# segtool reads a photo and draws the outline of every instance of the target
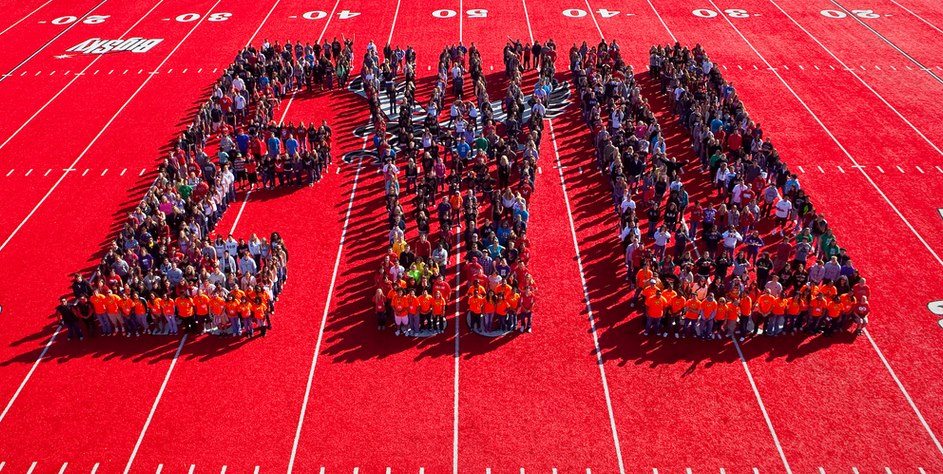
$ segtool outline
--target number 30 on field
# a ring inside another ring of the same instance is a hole
[[[696,9],[691,12],[694,16],[702,18],[714,18],[719,15],[717,11],[709,9]],[[731,18],[747,18],[751,16],[746,10],[740,9],[726,9],[722,12]]]

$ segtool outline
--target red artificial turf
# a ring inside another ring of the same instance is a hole
[[[612,415],[626,472],[652,471],[785,471],[740,360],[732,345],[643,340],[629,307],[607,184],[595,169],[585,128],[574,105],[553,122],[557,151],[546,129],[531,212],[532,269],[540,292],[534,333],[490,340],[461,329],[458,345],[458,432],[454,431],[455,356],[454,317],[445,336],[417,341],[376,333],[367,299],[384,237],[381,179],[367,163],[360,172],[294,465],[296,472],[409,470],[450,471],[456,435],[459,470],[594,472],[618,472],[615,445],[590,328],[555,151],[559,154],[612,402]],[[933,429],[941,425],[939,366],[943,345],[925,303],[940,298],[939,265],[862,174],[722,18],[700,19],[690,13],[704,3],[631,0],[613,17],[565,17],[563,9],[617,9],[611,5],[528,2],[529,29],[522,3],[317,1],[223,2],[215,10],[233,13],[230,21],[202,23],[113,122],[0,253],[0,265],[16,276],[0,287],[4,331],[0,332],[0,407],[10,400],[51,334],[54,299],[66,290],[67,273],[96,264],[100,249],[144,191],[155,163],[220,72],[273,9],[255,39],[317,39],[326,23],[299,18],[306,11],[335,12],[323,36],[354,37],[357,64],[368,39],[418,48],[421,78],[430,76],[440,48],[459,39],[479,45],[486,66],[502,70],[501,53],[505,38],[554,37],[562,53],[574,42],[618,37],[624,56],[642,72],[650,45],[671,40],[661,21],[685,44],[703,43],[792,167],[806,168],[800,178],[873,288],[871,333]],[[357,168],[351,163],[309,189],[252,193],[239,220],[237,234],[280,232],[290,246],[289,280],[268,337],[246,343],[202,337],[186,342],[137,454],[134,471],[186,472],[192,463],[198,470],[285,471],[290,455]],[[943,471],[943,459],[867,339],[752,341],[742,346],[748,365],[793,472],[878,471],[889,465],[895,472]],[[37,460],[36,472],[56,472],[66,460],[71,470],[123,471],[177,348],[178,339],[90,340],[80,345],[57,339],[0,424],[0,460],[10,472],[24,472]],[[939,236],[937,153],[851,74],[825,66],[836,62],[768,1],[718,5],[762,14],[733,22],[778,70],[921,236]],[[133,36],[165,38],[150,54],[107,54],[71,85],[0,151],[0,239],[6,240],[121,106],[194,25],[172,20],[182,13],[207,11],[214,2],[166,0],[132,31]],[[859,75],[935,143],[941,142],[939,111],[923,104],[940,94],[939,85],[923,72],[907,70],[905,59],[851,19],[829,20],[801,1],[776,2],[850,66],[868,65]],[[116,38],[155,4],[107,3],[101,9],[108,22],[72,28],[0,85],[2,142],[60,90],[94,57],[53,58],[87,37]],[[350,132],[366,120],[361,100],[345,92],[331,96],[298,94],[285,118],[289,121],[329,118],[335,132],[335,158],[362,145]],[[90,9],[94,2],[52,4],[0,37],[10,69],[64,28],[37,22]],[[927,65],[933,65],[936,32],[885,0],[872,7],[894,15],[869,23]],[[488,9],[488,18],[433,18],[432,10]],[[33,9],[24,4],[0,12],[0,30]],[[941,22],[928,3],[906,2],[911,8]],[[683,153],[684,133],[669,136],[671,150]],[[238,208],[232,208],[219,229],[232,228]],[[565,76],[566,56],[561,53],[557,69]],[[345,9],[362,15],[339,19]],[[939,240],[927,243],[941,253]]]

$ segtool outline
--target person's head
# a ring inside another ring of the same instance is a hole
[[[67,305],[68,303],[68,301],[66,297],[61,297],[60,300],[60,304],[63,305]]]

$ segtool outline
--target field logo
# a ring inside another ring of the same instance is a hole
[[[149,39],[137,37],[111,40],[96,38],[91,38],[68,49],[67,52],[76,52],[88,54],[103,54],[113,52],[129,51],[135,53],[142,53],[150,51],[153,47],[163,41],[163,39]]]
[[[568,82],[559,82],[552,90],[548,97],[545,118],[553,118],[560,115],[568,104],[571,93]],[[390,145],[395,149],[399,148],[398,138],[399,132],[398,114],[391,113],[390,103],[386,93],[381,91],[379,97],[380,107],[387,119],[387,133],[390,137]],[[421,132],[426,113],[425,109],[417,104],[411,112],[414,135],[417,142],[421,140]],[[344,161],[349,163],[358,157],[369,156],[376,159],[376,152],[372,150],[357,150],[344,155]],[[366,99],[362,78],[358,76],[349,83],[348,90]],[[506,113],[502,110],[500,101],[492,101],[493,118],[496,123],[506,121]],[[354,129],[354,134],[359,138],[365,138],[371,135],[375,130],[372,122]],[[530,121],[530,107],[525,107],[522,118],[523,124]],[[398,83],[397,88],[397,97],[402,97],[405,89],[405,83]],[[442,128],[448,128],[448,121],[444,120],[439,122]],[[525,104],[530,100],[531,96],[526,94],[524,100]]]

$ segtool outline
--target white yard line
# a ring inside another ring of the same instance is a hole
[[[24,65],[43,51],[55,41],[76,26],[82,24],[83,20],[109,0],[104,0],[89,10],[75,21],[54,36],[31,54],[30,55],[0,77],[0,83]]]
[[[36,370],[39,364],[43,359],[62,328],[62,326],[57,326],[55,330],[32,365],[30,369],[7,404],[2,412],[0,412],[0,424],[4,420],[16,400],[23,390],[25,386]]]
[[[287,472],[292,473],[309,401],[317,362],[323,338],[326,321],[328,315],[340,264],[357,187],[360,173],[363,165],[362,155],[359,159],[348,204],[332,274],[325,302],[317,339],[307,379],[306,386],[289,460]],[[364,138],[363,148],[366,144],[366,138]]]
[[[787,473],[788,474],[792,473],[791,469],[775,429],[770,418],[751,372],[739,344],[735,338],[731,338],[739,356],[743,368],[745,372],[760,409],[768,428],[775,446]]]
[[[4,29],[4,30],[0,31],[0,36],[1,36],[34,14],[47,5],[53,1],[51,0],[47,0],[47,1],[15,22]],[[0,469],[2,469],[2,465],[0,465]]]
[[[570,203],[564,175],[556,139],[552,120],[548,120],[549,128],[561,184],[575,254],[587,313],[594,345],[594,352],[599,370],[609,418],[613,441],[620,473],[625,474],[625,470],[614,412],[601,349],[596,328],[595,321],[587,285]]]
[[[887,204],[924,246],[939,264],[943,267],[943,260],[909,221],[876,183],[863,169],[854,157],[835,136],[831,131],[811,109],[806,103],[777,71],[772,71],[783,85],[838,147],[843,153],[858,169],[871,185],[879,194]],[[932,429],[924,420],[922,414],[915,404],[875,342],[869,336],[872,346],[897,384],[900,390],[905,397],[930,437],[938,451],[943,455],[943,449]],[[768,66],[770,65],[766,58],[760,53],[735,24],[726,15],[720,15],[754,53]],[[715,8],[719,8],[713,0],[707,0]],[[846,12],[853,17],[852,13]],[[840,5],[833,0],[836,5]]]
[[[149,75],[134,92],[114,114],[77,157],[68,168],[75,168],[97,142],[105,132],[130,103],[150,81],[155,76]],[[66,171],[52,186],[0,246],[0,251],[2,251],[36,212],[61,183],[67,175]],[[217,0],[208,11],[201,17],[187,33],[167,55],[156,68],[158,69],[163,66],[179,48],[203,22],[213,10],[219,4],[221,0]]]
[[[150,425],[167,386],[173,370],[177,362],[188,335],[184,333],[173,357],[154,401],[148,415],[123,472],[127,474],[130,472],[132,465]]]
[[[106,55],[97,55],[94,59],[79,72],[74,75],[71,80],[67,83],[37,110],[7,138],[2,142],[0,142],[0,150],[5,146],[36,117],[63,93],[80,77],[100,59]],[[125,31],[118,39],[123,39],[142,21],[153,12],[156,8],[162,4],[164,0],[159,0],[156,4]],[[78,21],[73,24],[78,24]]]

